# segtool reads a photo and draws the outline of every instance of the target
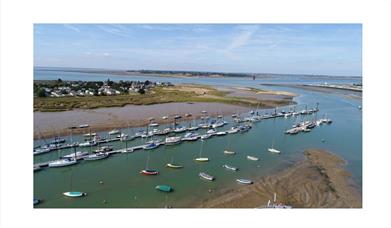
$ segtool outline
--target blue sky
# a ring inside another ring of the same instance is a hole
[[[34,24],[34,65],[39,66],[123,69],[186,70],[203,71],[242,72],[267,73],[310,74],[352,76],[362,76],[362,28],[360,24]]]

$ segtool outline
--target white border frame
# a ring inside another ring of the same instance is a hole
[[[248,225],[297,227],[368,227],[372,226],[381,227],[390,226],[391,203],[390,180],[390,125],[390,61],[390,20],[390,1],[329,0],[325,1],[303,0],[276,0],[265,3],[257,1],[216,1],[196,0],[134,1],[130,2],[114,0],[104,2],[89,0],[78,1],[74,0],[53,1],[47,0],[24,1],[20,0],[1,0],[1,30],[0,101],[1,107],[0,124],[1,130],[0,153],[0,227],[51,227],[90,226],[99,227],[124,225],[128,227],[169,225],[173,227],[186,226],[197,227],[205,225],[210,226],[242,227]],[[33,210],[32,203],[33,182],[31,169],[32,157],[26,156],[31,151],[33,126],[32,108],[33,36],[33,23],[82,23],[363,23],[364,128],[363,137],[363,209],[309,209],[287,210],[240,210],[236,209],[218,210],[211,209],[205,210],[188,209],[182,210],[90,209],[45,209]],[[24,135],[23,142],[12,136],[19,135],[23,129]],[[16,94],[14,89],[11,85],[17,85],[22,94]]]

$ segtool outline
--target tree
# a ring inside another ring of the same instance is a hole
[[[138,93],[143,94],[145,94],[145,90],[142,88],[141,87],[138,91]]]
[[[38,97],[46,97],[46,92],[43,88],[39,88],[41,89],[38,89],[37,94]]]

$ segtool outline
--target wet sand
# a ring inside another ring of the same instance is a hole
[[[273,200],[273,194],[277,192],[277,201],[297,208],[362,208],[362,197],[357,188],[351,179],[351,174],[345,170],[346,162],[338,156],[327,151],[315,149],[310,149],[304,152],[305,159],[297,164],[274,175],[260,178],[252,186],[243,186],[236,189],[230,189],[216,198],[202,202],[198,207],[215,208],[253,208],[266,207],[268,200]]]
[[[219,103],[198,102],[196,103],[170,103],[151,105],[129,105],[122,107],[91,109],[79,109],[70,111],[58,112],[34,112],[34,138],[46,137],[52,137],[56,135],[69,135],[68,127],[73,126],[77,126],[83,124],[89,124],[92,131],[97,131],[110,130],[114,128],[120,128],[146,126],[149,122],[147,118],[154,117],[156,122],[161,123],[173,123],[173,117],[178,114],[182,116],[181,121],[196,119],[200,118],[202,110],[207,111],[209,116],[226,115],[230,115],[234,113],[248,111],[248,108],[239,106]],[[71,131],[75,134],[82,133],[87,133],[90,129],[75,129]],[[192,113],[192,116],[187,118],[183,116],[187,113]],[[165,120],[161,118],[168,115],[169,119]]]
[[[297,88],[306,90],[311,91],[326,93],[329,93],[340,94],[344,96],[352,99],[361,100],[362,98],[362,92],[358,91],[348,90],[350,89],[332,88],[325,87],[306,85],[298,85],[282,84],[284,85],[278,84],[262,84],[260,85],[271,86],[282,86],[286,87]]]

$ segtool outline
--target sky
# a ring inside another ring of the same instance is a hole
[[[51,67],[97,68],[110,69],[139,70],[175,70],[229,72],[258,73],[304,74],[348,76],[362,76],[362,24],[34,24],[34,66]]]

